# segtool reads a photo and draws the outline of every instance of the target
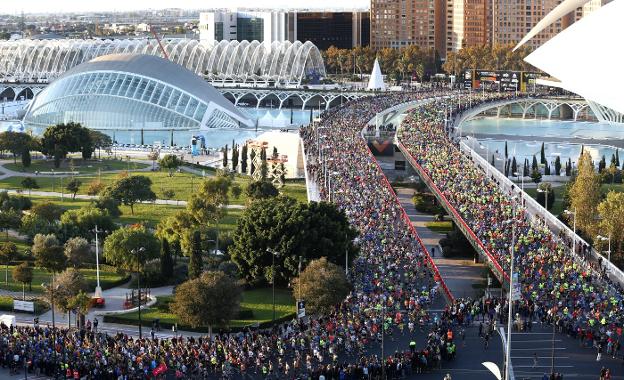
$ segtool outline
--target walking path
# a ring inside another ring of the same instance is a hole
[[[412,198],[414,190],[407,188],[396,188],[396,193],[402,205],[423,242],[432,255],[441,275],[452,294],[456,297],[475,297],[479,295],[479,289],[476,289],[471,285],[483,282],[483,273],[484,265],[480,263],[476,264],[471,260],[459,258],[446,258],[442,257],[439,246],[439,241],[446,235],[430,230],[425,224],[434,220],[434,216],[421,213],[416,210],[413,203]]]

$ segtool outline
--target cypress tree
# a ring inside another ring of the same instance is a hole
[[[222,161],[223,167],[224,169],[228,167],[228,147],[227,143],[223,149],[222,148],[223,156],[223,163]]]
[[[538,163],[536,158],[534,154],[533,157],[533,159],[532,163],[531,168],[533,171],[538,169]]]
[[[491,161],[491,165],[495,167],[495,158],[494,154],[492,154]]]
[[[192,249],[190,257],[189,268],[189,278],[194,279],[200,277],[203,271],[203,263],[201,249],[201,236],[199,231],[194,231],[192,239]]]
[[[173,274],[174,265],[169,244],[167,239],[162,239],[161,246],[161,254],[160,261],[161,271],[161,275],[164,279],[168,279],[172,278]]]
[[[504,146],[505,152],[505,158],[509,157],[508,156],[508,144],[506,140],[505,143],[505,148]]]
[[[558,177],[561,173],[561,163],[560,156],[557,156],[555,160],[555,173]]]
[[[21,159],[23,168],[27,168],[31,166],[31,156],[29,148],[25,148],[22,152]]]
[[[245,145],[243,145],[241,153],[241,163],[240,161],[241,167],[241,172],[245,174],[247,173],[247,153],[248,151],[246,143]]]
[[[544,141],[541,146],[540,156],[541,156],[540,160],[541,164],[546,164],[547,162],[545,154],[545,148]]]
[[[512,174],[517,173],[518,169],[516,160],[515,156],[512,158],[511,169]]]
[[[615,160],[615,165],[619,167],[620,166],[619,153],[619,149],[617,149],[615,153],[615,157],[616,161]]]
[[[249,174],[252,175],[254,174],[255,168],[254,163],[254,159],[256,155],[255,150],[252,150],[249,155],[250,159],[250,170]]]
[[[239,154],[238,147],[237,145],[233,145],[232,152],[232,170],[235,171],[237,169],[239,161]]]

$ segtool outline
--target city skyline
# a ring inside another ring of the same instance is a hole
[[[340,6],[336,6],[336,2],[329,0],[318,0],[312,4],[302,0],[280,0],[276,1],[268,0],[256,0],[252,6],[249,1],[239,0],[230,0],[225,8],[224,3],[214,0],[203,1],[197,0],[182,0],[174,2],[170,0],[157,0],[151,1],[141,0],[130,2],[119,0],[111,0],[105,3],[85,2],[78,2],[74,0],[60,0],[52,3],[44,0],[33,0],[28,2],[18,3],[4,3],[0,5],[0,14],[33,13],[72,12],[109,11],[125,11],[174,8],[189,9],[232,8],[302,8],[311,9],[334,8],[369,8],[369,0],[344,0],[340,2]]]

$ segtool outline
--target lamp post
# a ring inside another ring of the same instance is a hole
[[[608,241],[608,249],[607,254],[608,252],[608,257],[607,259],[610,263],[611,261],[610,257],[611,255],[611,236],[609,233],[608,237],[602,236],[603,235],[598,235],[597,238],[598,239],[602,241]]]
[[[142,339],[142,329],[141,306],[141,290],[140,279],[141,275],[140,273],[141,257],[143,252],[145,252],[145,247],[139,247],[141,248],[131,250],[132,255],[137,255],[137,276],[138,298],[138,307],[139,329],[139,339]]]
[[[515,206],[512,205],[512,219],[507,223],[511,222],[512,226],[512,240],[510,248],[510,254],[511,260],[509,282],[508,307],[507,336],[505,368],[505,380],[510,380],[511,378],[510,364],[511,354],[511,333],[512,329],[513,307],[513,299],[514,263],[515,229]]]
[[[522,195],[524,198],[524,173],[522,173],[521,180],[521,189],[523,194]],[[520,172],[514,172],[513,175],[517,177],[520,176]]]
[[[541,189],[537,188],[537,192],[546,194],[545,195],[545,208],[547,212],[548,210],[548,206],[547,208],[548,202],[548,196],[550,191],[553,191],[547,187],[545,189]]]
[[[564,210],[563,213],[567,215],[572,215],[573,217],[573,246],[572,248],[573,254],[576,254],[576,248],[575,250],[576,244],[576,208],[574,208],[574,211]]]
[[[276,317],[275,296],[275,257],[280,255],[277,251],[267,248],[266,251],[272,254],[272,265],[271,269],[272,277],[272,294],[273,314],[273,318],[272,320],[274,324]]]
[[[99,248],[98,233],[103,232],[105,231],[98,230],[98,228],[96,224],[95,227],[93,231],[95,234],[95,243],[96,265],[96,286],[94,296],[96,298],[101,298],[102,296],[102,290],[100,284],[99,260]]]

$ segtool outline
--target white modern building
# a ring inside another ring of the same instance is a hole
[[[205,12],[200,14],[200,21],[199,25],[200,33],[200,41],[207,44],[212,44],[224,40],[231,41],[254,40],[272,42],[276,41],[281,42],[288,40],[287,29],[287,19],[288,15],[286,12],[272,11],[240,12],[234,10],[228,11]]]

